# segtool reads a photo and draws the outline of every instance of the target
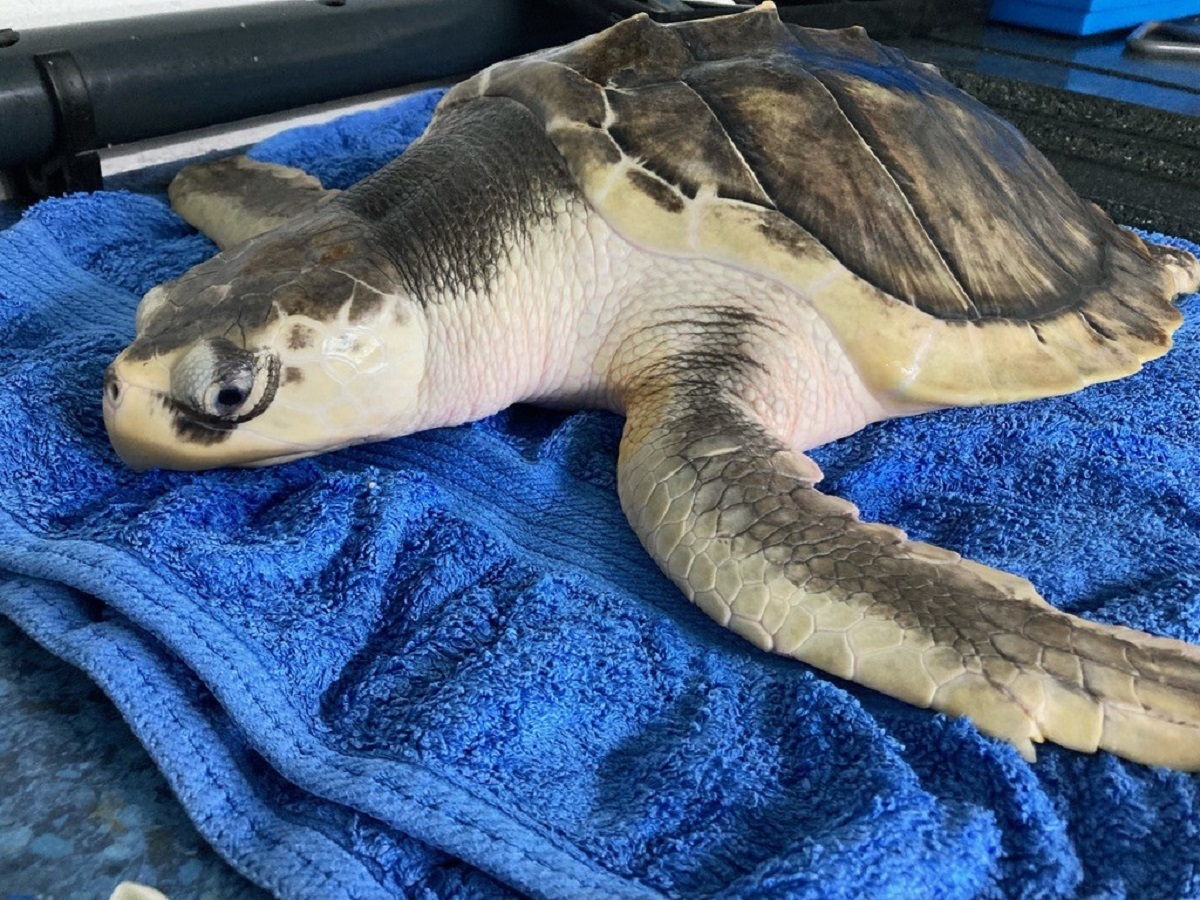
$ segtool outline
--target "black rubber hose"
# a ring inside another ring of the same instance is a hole
[[[0,43],[0,169],[39,162],[60,151],[64,130],[57,125],[51,87],[37,58],[60,50],[69,53],[82,77],[94,121],[94,143],[98,147],[155,137],[471,71],[502,58],[575,36],[551,15],[552,5],[519,0],[276,0],[248,6],[25,31]]]

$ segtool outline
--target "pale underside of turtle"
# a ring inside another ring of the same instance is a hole
[[[480,417],[517,401],[610,408],[627,416],[618,463],[619,499],[644,546],[687,596],[715,619],[756,644],[926,708],[967,716],[1032,759],[1034,743],[1048,740],[1086,752],[1103,748],[1140,762],[1200,769],[1200,649],[1178,641],[1088,622],[1055,610],[1026,581],[859,519],[852,505],[814,489],[821,473],[803,451],[886,418],[952,405],[997,403],[1059,394],[1130,373],[1167,350],[1180,317],[1172,298],[1197,288],[1200,269],[1188,253],[1147,245],[1075,195],[1016,130],[925,67],[869,40],[862,31],[788,30],[767,5],[736,16],[666,27],[636,17],[581,42],[496,65],[448,92],[425,135],[402,156],[344,193],[327,191],[304,173],[238,158],[185,170],[171,187],[174,206],[224,251],[142,299],[135,339],[105,375],[105,418],[115,449],[136,468],[259,465]]]

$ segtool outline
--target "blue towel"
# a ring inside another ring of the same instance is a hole
[[[99,405],[102,369],[130,337],[138,295],[210,255],[213,247],[177,219],[160,196],[106,192],[41,203],[0,236],[0,611],[101,685],[122,711],[208,840],[247,877],[284,897],[716,896],[1187,897],[1200,893],[1198,778],[1046,746],[1033,766],[965,722],[921,711],[752,648],[689,605],[642,551],[617,506],[613,470],[621,420],[605,412],[555,413],[516,407],[480,423],[379,443],[265,470],[134,474],[107,446]],[[958,410],[875,426],[813,454],[826,472],[825,489],[851,499],[871,518],[1032,579],[1055,605],[1095,618],[1200,642],[1200,377],[1195,316],[1188,316],[1172,354],[1131,378],[1063,398],[992,409]],[[294,130],[259,145],[256,157],[302,166],[340,188],[399,152],[423,128],[437,95],[425,95],[324,126]]]

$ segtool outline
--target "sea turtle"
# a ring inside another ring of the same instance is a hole
[[[134,339],[104,376],[104,416],[114,449],[133,467],[255,466],[483,417],[517,401],[610,409],[627,416],[617,465],[620,501],[647,550],[693,602],[749,641],[920,706],[963,715],[1033,758],[1035,742],[1048,740],[1086,752],[1102,748],[1141,762],[1200,770],[1200,647],[1087,621],[1054,610],[1027,581],[859,519],[852,505],[814,489],[821,473],[803,451],[883,419],[954,405],[996,403],[1059,394],[1130,373],[1167,350],[1180,317],[1172,298],[1200,284],[1200,265],[1187,253],[1145,243],[1075,194],[1015,129],[924,66],[870,40],[862,30],[788,29],[769,3],[737,15],[665,27],[638,16],[575,43],[495,65],[448,91],[423,137],[398,159],[341,194],[296,171],[237,158],[184,171],[171,188],[176,207],[226,249],[141,300]]]

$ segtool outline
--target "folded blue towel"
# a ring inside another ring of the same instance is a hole
[[[620,419],[605,413],[559,414],[517,407],[490,419],[263,470],[137,474],[122,467],[105,440],[99,401],[103,366],[129,340],[138,295],[213,252],[155,196],[108,192],[41,203],[0,237],[0,611],[98,682],[114,700],[164,772],[203,834],[248,877],[284,897],[497,896],[985,896],[1189,897],[1200,893],[1198,778],[1047,747],[1033,766],[962,721],[918,710],[758,651],[692,609],[643,552],[622,517],[613,486]],[[1098,618],[1200,642],[1200,444],[1197,327],[1189,315],[1172,354],[1132,378],[1064,398],[993,409],[953,411],[880,425],[814,453],[826,473],[825,489],[854,500],[865,515],[1032,579],[1057,606]],[[390,108],[280,135],[256,148],[257,157],[304,166],[333,187],[350,183],[399,151],[425,125],[436,95],[419,95]]]

